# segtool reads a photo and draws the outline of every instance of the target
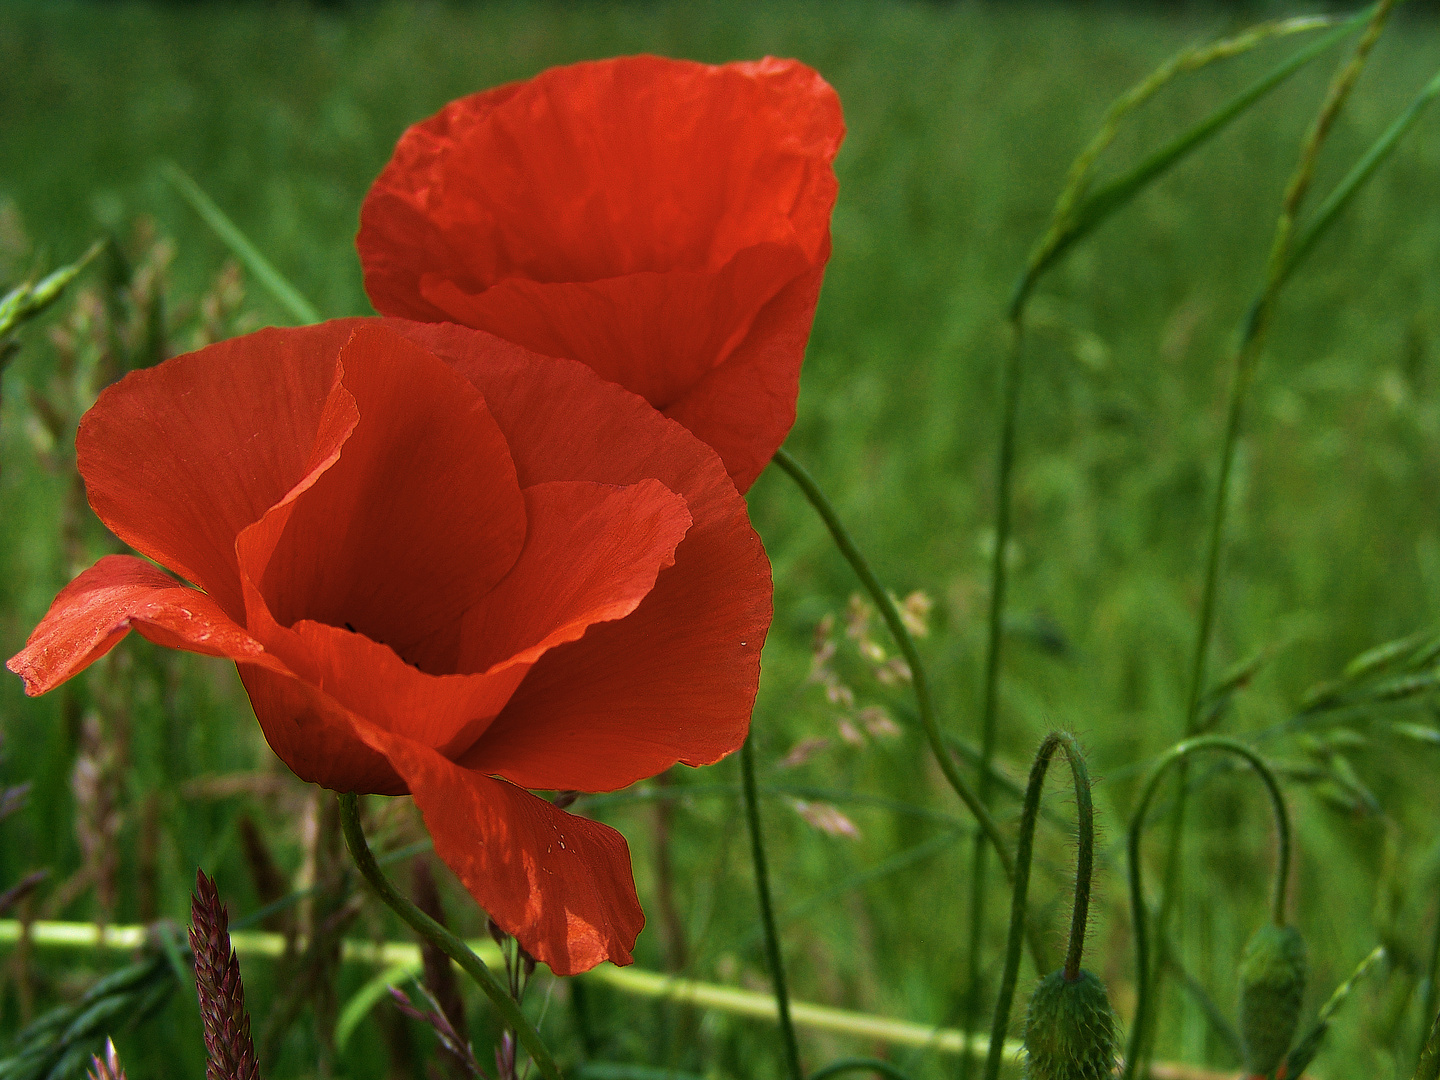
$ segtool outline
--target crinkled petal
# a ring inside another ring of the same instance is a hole
[[[360,417],[335,462],[286,503],[284,528],[261,567],[252,561],[245,567],[277,622],[286,627],[304,619],[353,630],[390,647],[407,660],[437,674],[454,670],[461,616],[508,572],[522,549],[526,530],[524,504],[506,442],[474,386],[432,355],[380,324],[361,325],[340,354],[343,386],[354,399]]]
[[[574,363],[480,349],[472,332],[450,325],[395,322],[395,326],[450,363],[479,386],[511,447],[522,486],[564,479],[628,485],[651,477],[684,498],[693,523],[645,600],[625,619],[593,626],[579,640],[548,650],[463,763],[528,788],[610,790],[659,772],[677,762],[710,763],[739,747],[745,736],[758,685],[760,652],[773,614],[770,566],[740,497],[716,454],[678,424],[655,413],[643,400]]]
[[[420,744],[357,719],[356,730],[374,749],[384,754],[407,783],[432,835],[436,851],[497,924],[558,975],[574,975],[607,960],[623,965],[632,962],[632,948],[645,921],[634,888],[628,847],[623,837],[608,826],[570,814],[508,783],[461,767]]]
[[[444,275],[426,274],[421,281],[421,292],[446,313],[448,321],[482,329],[546,355],[582,360],[609,381],[619,382],[664,412],[742,344],[761,310],[811,265],[795,247],[766,244],[741,250],[719,271],[643,272],[591,282],[540,282],[511,277],[477,294],[466,294]]]
[[[24,680],[27,694],[38,695],[56,687],[104,655],[133,628],[160,645],[279,668],[278,662],[266,655],[262,645],[237,624],[206,594],[182,585],[146,561],[133,556],[113,555],[104,557],[65,586],[24,646],[6,665]]]
[[[580,637],[592,624],[626,618],[652,589],[659,574],[674,563],[674,552],[692,523],[684,499],[654,480],[643,480],[627,487],[581,481],[551,481],[524,490],[530,527],[526,545],[510,574],[466,614],[461,669],[479,671],[494,665],[530,664],[548,649]]]
[[[830,253],[829,219],[838,189],[831,164],[845,132],[838,97],[815,71],[795,61],[773,59],[717,66],[639,55],[548,70],[531,80],[462,98],[407,132],[364,202],[358,243],[370,299],[382,313],[429,321],[454,321],[495,333],[545,354],[580,360],[676,417],[719,452],[743,492],[788,431],[821,270]],[[730,376],[701,389],[708,376],[744,351],[747,371],[761,355],[778,368],[755,382]]]
[[[824,270],[820,267],[790,282],[758,315],[753,327],[734,352],[663,410],[720,454],[735,485],[743,493],[750,488],[786,438],[795,421],[801,367],[810,332]]]
[[[307,472],[334,380],[336,356],[353,329],[344,324],[331,323],[299,329],[267,330],[226,341],[133,373],[106,389],[80,422],[76,455],[92,507],[104,523],[128,545],[203,588],[232,619],[243,621],[243,606],[234,553],[235,536],[267,511]]]
[[[351,712],[304,676],[277,672],[243,662],[236,665],[264,736],[274,752],[299,778],[336,791],[391,795],[408,794],[405,781],[398,775],[386,757],[357,736]]]

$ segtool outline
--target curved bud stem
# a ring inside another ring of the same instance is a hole
[[[997,1080],[1017,981],[1024,931],[1029,877],[1033,853],[1033,840],[1039,813],[1043,784],[1050,761],[1057,749],[1063,749],[1070,765],[1077,803],[1078,841],[1075,895],[1069,939],[1063,973],[1066,980],[1073,981],[1079,977],[1089,903],[1094,850],[1093,810],[1088,772],[1078,742],[1067,732],[1052,732],[1041,745],[1034,759],[1025,795],[1016,856],[1011,916],[1004,971],[993,1020],[984,1080]]]
[[[504,1025],[512,1030],[545,1080],[563,1080],[559,1068],[539,1035],[507,988],[462,940],[422,911],[396,889],[380,868],[366,841],[360,821],[358,796],[353,793],[339,793],[338,798],[342,829],[349,849],[358,869],[383,902],[418,933],[457,963],[478,985],[494,1005]]]
[[[1150,1018],[1150,966],[1147,914],[1143,895],[1140,844],[1148,809],[1162,778],[1170,767],[1203,750],[1217,750],[1241,757],[1252,767],[1266,786],[1273,806],[1278,842],[1278,862],[1272,906],[1272,919],[1276,926],[1285,926],[1284,910],[1291,863],[1291,832],[1288,812],[1278,783],[1271,769],[1255,751],[1239,741],[1221,736],[1200,736],[1174,745],[1160,757],[1147,777],[1130,823],[1128,837],[1128,855],[1133,929],[1136,945],[1136,1011],[1133,1019],[1122,1080],[1130,1080],[1135,1074]]]

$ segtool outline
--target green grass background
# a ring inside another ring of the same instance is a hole
[[[647,50],[715,62],[770,54],[799,56],[834,83],[847,112],[834,243],[789,447],[826,486],[881,576],[899,595],[921,588],[935,600],[934,631],[922,644],[948,730],[976,738],[1004,301],[1065,174],[1109,100],[1176,49],[1240,26],[1235,15],[1188,5],[1172,14],[1099,5],[787,3],[364,5],[340,12],[281,5],[0,4],[0,185],[51,262],[69,260],[102,231],[148,214],[179,244],[170,282],[176,297],[198,297],[228,254],[157,173],[163,158],[183,166],[324,313],[368,313],[352,243],[359,203],[402,130],[455,96],[578,59]],[[1023,393],[1001,732],[1002,763],[1016,777],[1049,727],[1072,728],[1090,750],[1103,832],[1089,959],[1129,1018],[1132,961],[1119,846],[1139,773],[1180,731],[1233,331],[1258,285],[1281,190],[1338,52],[1302,74],[1074,251],[1038,290]],[[1302,693],[1366,647],[1435,624],[1440,586],[1440,119],[1428,115],[1315,253],[1283,298],[1240,444],[1213,669],[1278,646],[1223,725],[1252,734],[1290,718]],[[1409,1077],[1420,1017],[1407,992],[1423,974],[1436,918],[1440,750],[1388,735],[1387,714],[1351,716],[1343,745],[1292,735],[1265,743],[1277,759],[1349,768],[1377,799],[1368,810],[1329,780],[1289,787],[1300,846],[1292,907],[1312,946],[1311,1010],[1378,940],[1393,944],[1394,967],[1348,1004],[1315,1071],[1322,1076]],[[775,798],[765,804],[790,968],[797,997],[928,1022],[951,1020],[963,983],[968,842],[948,825],[892,810],[842,803],[860,838],[826,837]],[[749,497],[775,568],[777,605],[754,722],[765,782],[813,785],[964,815],[925,757],[904,689],[879,685],[848,645],[839,660],[862,705],[884,705],[907,732],[857,748],[836,737],[838,711],[808,678],[812,629],[828,611],[841,616],[856,583],[792,483],[772,469]],[[165,678],[131,703],[120,921],[135,917],[134,812],[149,791],[162,793],[161,910],[183,923],[195,865],[217,873],[234,912],[255,907],[234,827],[242,810],[258,816],[288,869],[300,858],[291,803],[179,798],[179,784],[202,774],[275,769],[231,669],[193,657],[174,663],[133,638],[121,663]],[[1196,794],[1180,943],[1187,965],[1229,1012],[1239,948],[1263,916],[1273,851],[1266,806],[1251,780],[1211,777]],[[69,479],[38,467],[26,435],[25,387],[45,385],[54,356],[35,327],[5,376],[0,475],[0,652],[14,653],[65,579],[57,526]],[[677,900],[697,977],[764,987],[756,910],[734,793],[696,793],[673,820]],[[778,1044],[767,1026],[590,992],[588,1048],[561,990],[544,1026],[563,1058],[639,1062],[718,1077],[778,1076]],[[0,826],[0,886],[36,865],[77,866],[69,778],[85,689],[30,702],[10,677],[0,680],[5,782],[33,781],[29,810]],[[1322,192],[1440,66],[1440,25],[1414,14],[1387,33],[1321,159]],[[1109,161],[1123,164],[1219,104],[1294,46],[1283,44],[1178,82],[1128,128]],[[176,1001],[159,1021],[118,1038],[133,1080],[203,1071],[196,1010]],[[636,956],[647,968],[665,965],[654,904],[653,806],[612,800],[593,809],[629,836],[650,921]],[[1172,994],[1160,1029],[1161,1056],[1233,1066],[1193,1002]],[[1071,855],[1057,829],[1043,839],[1033,900],[1062,941]],[[74,995],[96,961],[45,956],[45,1000]],[[367,1027],[337,1065],[337,1076],[385,1076],[377,1035]],[[312,1076],[316,1047],[300,1024],[272,1076]],[[807,1061],[884,1048],[838,1037],[805,1037]],[[991,985],[997,977],[1007,899],[997,887],[987,936]],[[258,961],[245,971],[256,1016],[279,990]],[[796,742],[822,736],[831,744],[796,770],[775,765]],[[739,771],[728,761],[675,784],[734,785]],[[891,856],[950,835],[897,872],[865,877]],[[19,1024],[10,978],[0,999],[0,1049]],[[948,1075],[953,1061],[895,1052],[919,1076]],[[249,303],[267,322],[284,316],[253,284]],[[89,918],[88,894],[63,913]],[[1406,718],[1436,724],[1424,702]],[[1058,780],[1049,802],[1069,814]],[[342,1001],[365,973],[343,976]]]

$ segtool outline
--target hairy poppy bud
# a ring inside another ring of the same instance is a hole
[[[1024,1039],[1027,1059],[1025,1076],[1030,1080],[1098,1080],[1112,1076],[1115,1065],[1117,1044],[1116,1020],[1103,984],[1095,975],[1082,970],[1076,980],[1067,980],[1061,969],[1042,979],[1031,998]]]
[[[1246,946],[1240,969],[1239,1016],[1247,1073],[1268,1078],[1279,1067],[1290,1047],[1298,1023],[1307,974],[1306,947],[1295,927],[1266,924],[1254,934]]]

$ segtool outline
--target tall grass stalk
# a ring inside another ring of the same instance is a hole
[[[1265,342],[1278,293],[1294,266],[1291,258],[1297,217],[1311,186],[1319,153],[1398,0],[1381,0],[1375,6],[1349,60],[1335,73],[1320,109],[1303,142],[1296,166],[1286,187],[1267,263],[1265,285],[1244,319],[1231,364],[1232,372],[1220,458],[1220,470],[1208,531],[1199,616],[1189,678],[1183,733],[1187,739],[1199,732],[1209,650],[1214,625],[1220,563],[1235,455],[1247,397]],[[1157,935],[1165,935],[1181,888],[1181,852],[1188,793],[1187,768],[1182,759],[1176,800],[1171,813],[1161,902],[1155,925]],[[1138,1046],[1132,1046],[1131,1058],[1138,1049],[1142,1067],[1151,1054],[1151,1033],[1144,1028],[1151,1018],[1137,1012]],[[1157,995],[1165,972],[1158,963],[1152,975]],[[1127,1059],[1127,1071],[1134,1065]]]
[[[934,757],[948,783],[975,817],[985,838],[997,853],[1008,877],[1013,879],[1014,865],[1007,843],[993,817],[957,768],[939,727],[922,659],[890,593],[883,587],[858,549],[831,502],[808,471],[782,447],[774,455],[774,462],[795,481],[827,527],[838,549],[850,565],[882,615],[911,672],[911,682],[923,728]]]

